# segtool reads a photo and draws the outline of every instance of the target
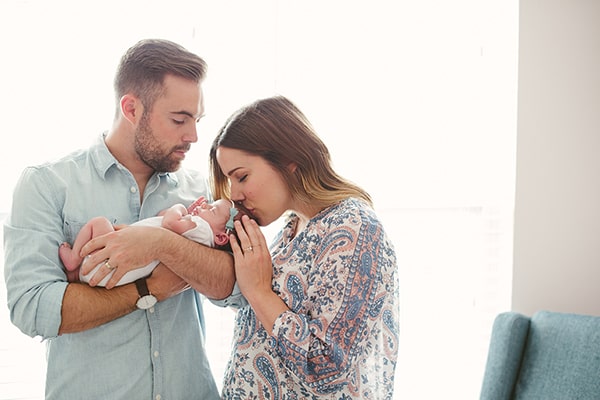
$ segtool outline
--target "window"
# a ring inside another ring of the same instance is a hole
[[[69,149],[86,146],[113,121],[112,75],[123,50],[142,37],[164,37],[177,41],[207,59],[210,71],[205,86],[206,116],[200,124],[200,138],[185,163],[192,168],[205,169],[208,146],[228,115],[245,103],[278,93],[288,96],[303,109],[329,147],[338,171],[366,188],[374,196],[376,208],[396,246],[401,280],[401,352],[398,367],[396,398],[475,398],[479,392],[492,321],[497,313],[510,308],[512,251],[512,219],[515,171],[518,2],[461,1],[302,1],[273,0],[214,2],[180,0],[169,3],[168,10],[161,1],[100,2],[93,5],[73,1],[11,0],[0,3],[2,45],[6,60],[0,67],[0,108],[4,113],[0,165],[5,173],[4,189],[0,193],[0,213],[9,211],[10,193],[21,169],[61,155]],[[40,345],[11,326],[5,309],[0,316],[0,398],[43,398],[43,360]],[[218,384],[229,352],[229,339],[221,333],[230,331],[233,317],[207,304],[209,354]]]

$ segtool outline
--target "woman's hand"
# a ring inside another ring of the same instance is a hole
[[[113,274],[106,285],[107,290],[115,286],[121,277],[131,270],[143,267],[158,258],[156,252],[166,232],[163,228],[135,226],[118,226],[115,231],[92,239],[82,249],[81,254],[82,258],[88,256],[81,265],[82,273],[86,275],[100,264],[101,266],[89,281],[90,286],[96,286],[106,275]]]
[[[255,221],[244,215],[241,222],[236,220],[234,224],[238,238],[233,235],[229,236],[234,257],[236,278],[239,288],[254,310],[257,316],[269,334],[272,334],[274,322],[278,316],[290,309],[272,289],[273,267],[271,258],[264,235]]]
[[[266,242],[265,238],[257,223],[247,216],[243,216],[241,220],[234,223],[238,238],[237,240],[234,235],[230,236],[232,250],[234,258],[236,277],[239,287],[243,295],[249,300],[257,294],[272,292],[272,282],[273,270],[271,257]]]

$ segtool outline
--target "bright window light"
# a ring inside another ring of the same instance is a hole
[[[4,58],[0,66],[0,109],[3,114],[0,163],[5,178],[0,193],[0,215],[9,211],[13,187],[23,167],[53,159],[76,148],[85,147],[111,125],[114,106],[112,79],[120,55],[140,38],[161,37],[176,41],[205,58],[210,68],[205,85],[206,116],[199,125],[199,141],[187,157],[186,166],[206,171],[209,145],[226,118],[239,107],[258,98],[281,93],[300,105],[328,146],[338,172],[366,188],[374,197],[376,208],[395,244],[399,262],[401,302],[401,351],[397,371],[395,398],[424,399],[444,398],[469,399],[479,395],[492,322],[495,315],[510,308],[512,255],[512,221],[516,151],[518,1],[464,0],[386,1],[330,0],[326,1],[258,0],[253,1],[145,0],[90,2],[34,0],[5,0],[0,3],[0,40]],[[40,341],[26,337],[10,324],[6,307],[0,307],[0,398],[43,399],[44,363]],[[233,315],[206,303],[208,352],[218,385],[229,356]],[[276,222],[264,230],[270,236],[277,229]],[[0,294],[6,299],[4,282],[0,282]]]

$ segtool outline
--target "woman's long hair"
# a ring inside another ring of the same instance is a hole
[[[326,146],[318,136],[304,114],[289,100],[281,95],[255,101],[234,113],[226,122],[212,143],[209,160],[212,190],[215,198],[225,197],[230,198],[230,188],[228,179],[221,170],[216,159],[217,147],[224,147],[240,150],[250,154],[260,156],[278,170],[295,200],[323,208],[350,197],[362,199],[372,206],[372,199],[364,189],[338,175],[332,168],[330,154]],[[291,172],[289,166],[292,162],[298,167]]]

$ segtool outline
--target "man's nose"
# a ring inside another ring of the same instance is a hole
[[[186,133],[183,138],[183,140],[187,143],[196,143],[198,140],[197,128],[196,124],[192,124],[192,125]]]

